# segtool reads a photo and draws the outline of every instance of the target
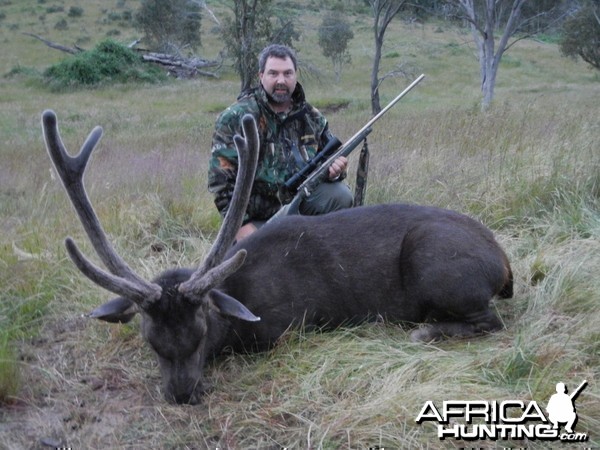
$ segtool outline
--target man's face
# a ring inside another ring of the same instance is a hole
[[[288,56],[284,59],[273,57],[269,57],[266,62],[264,72],[259,72],[259,77],[262,85],[269,97],[269,99],[273,104],[281,106],[288,106],[297,83],[296,72],[292,61]]]

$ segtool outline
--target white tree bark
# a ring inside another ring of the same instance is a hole
[[[486,0],[477,3],[473,0],[457,0],[457,1],[470,25],[480,67],[482,97],[482,109],[488,109],[494,97],[494,91],[499,64],[504,53],[510,46],[509,41],[522,23],[520,19],[522,6],[526,0],[513,0],[510,15],[504,26],[504,31],[497,42],[494,34],[495,30],[501,28],[496,15],[496,0]]]

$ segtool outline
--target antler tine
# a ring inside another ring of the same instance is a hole
[[[129,280],[109,273],[101,269],[84,256],[71,238],[66,238],[65,245],[70,257],[80,271],[95,283],[111,292],[135,302],[143,309],[147,308],[152,302],[160,298],[161,292],[161,288],[157,285],[152,285],[157,288],[152,290],[146,289],[140,289],[140,285],[134,281]]]
[[[144,280],[137,275],[114,250],[109,242],[87,195],[83,181],[85,169],[92,151],[102,136],[102,127],[94,128],[82,146],[79,153],[73,157],[68,154],[59,133],[56,114],[50,110],[45,110],[42,115],[42,126],[47,149],[49,155],[84,229],[99,257],[112,274],[133,286],[137,293],[136,297],[142,297],[148,300],[154,300],[160,297],[161,288],[157,285]],[[92,271],[84,270],[79,266],[94,267],[79,251],[73,241],[69,239],[67,243],[67,248],[73,260],[83,273],[99,285],[122,296],[123,291],[115,291],[113,284],[97,281],[107,279],[106,273],[96,267],[96,269],[103,273],[102,277],[90,275]],[[79,263],[85,260],[85,264]]]
[[[202,267],[201,273],[205,273],[222,262],[225,254],[235,240],[235,236],[242,224],[243,219],[250,197],[251,191],[258,162],[259,148],[259,139],[257,126],[254,117],[247,113],[242,119],[242,129],[245,136],[235,135],[234,140],[238,155],[238,172],[233,194],[228,211],[215,241]]]
[[[187,295],[198,297],[209,290],[238,269],[244,262],[246,251],[240,251],[227,261],[223,262],[224,256],[231,246],[240,227],[248,204],[258,162],[259,148],[259,138],[257,126],[254,117],[247,113],[242,119],[242,127],[244,136],[235,135],[234,140],[238,154],[238,172],[233,194],[228,211],[216,239],[202,265],[186,282],[181,284],[179,290]]]

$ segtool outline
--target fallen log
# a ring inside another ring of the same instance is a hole
[[[178,78],[192,78],[197,75],[218,78],[218,73],[201,70],[205,68],[213,67],[217,70],[222,66],[222,60],[207,60],[195,57],[191,58],[186,58],[178,56],[160,53],[147,52],[141,55],[144,61],[159,64],[164,66],[168,69],[170,73]]]
[[[218,78],[217,70],[222,66],[223,58],[220,54],[219,60],[208,60],[197,57],[192,57],[188,58],[178,55],[151,52],[144,49],[136,49],[135,46],[139,43],[139,39],[129,44],[128,47],[142,54],[142,61],[162,65],[173,77],[186,79],[201,75],[202,76]],[[69,47],[46,39],[33,33],[23,32],[22,34],[32,37],[39,40],[49,47],[61,51],[75,55],[86,50],[79,47]],[[207,68],[214,68],[215,72],[203,70]]]

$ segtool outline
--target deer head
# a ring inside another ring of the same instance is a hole
[[[91,153],[102,136],[102,128],[94,128],[75,157],[67,153],[59,133],[56,114],[48,109],[42,116],[42,126],[47,150],[75,210],[98,256],[108,271],[101,268],[85,257],[69,236],[65,242],[68,254],[80,271],[98,285],[119,296],[93,311],[89,316],[103,320],[127,322],[138,312],[142,315],[142,335],[158,356],[163,382],[165,397],[171,402],[197,404],[203,391],[202,374],[205,360],[219,334],[223,332],[222,317],[234,317],[248,321],[260,320],[239,302],[218,289],[219,284],[241,267],[246,256],[246,250],[241,250],[225,261],[225,255],[235,238],[236,231],[240,228],[247,205],[258,161],[259,139],[255,121],[249,114],[242,118],[243,137],[236,134],[234,140],[239,159],[237,180],[230,206],[216,239],[203,263],[196,270],[178,269],[167,271],[150,281],[146,281],[136,274],[116,252],[108,240],[85,190],[83,176]]]

